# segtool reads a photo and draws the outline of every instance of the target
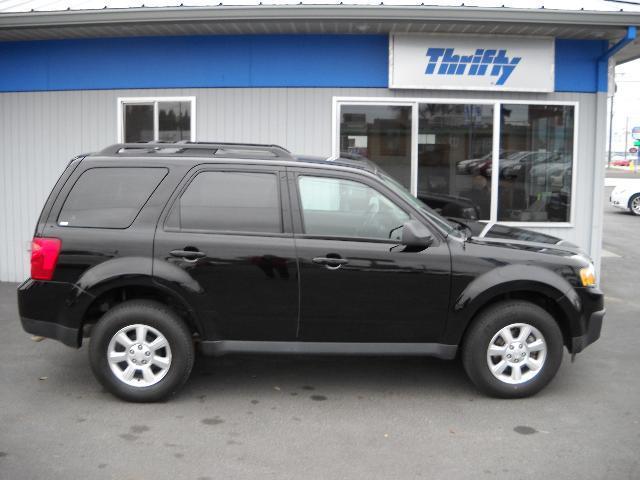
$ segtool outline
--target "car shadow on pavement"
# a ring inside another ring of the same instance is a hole
[[[237,355],[217,358],[198,356],[190,379],[180,396],[186,397],[207,395],[250,395],[267,390],[292,396],[305,395],[314,399],[332,394],[342,397],[396,392],[406,395],[476,395],[475,390],[468,380],[459,361],[445,361],[429,358],[318,356]]]

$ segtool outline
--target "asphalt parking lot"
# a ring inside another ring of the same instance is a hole
[[[198,359],[190,381],[179,395],[168,403],[148,405],[125,404],[103,391],[90,372],[85,347],[77,352],[51,340],[35,343],[20,329],[15,302],[15,284],[0,284],[0,479],[232,479],[275,478],[279,479],[450,478],[497,478],[640,479],[640,357],[636,341],[640,336],[640,218],[605,206],[605,235],[602,283],[607,296],[607,316],[601,339],[571,363],[568,353],[554,382],[535,398],[513,401],[488,399],[477,393],[467,379],[459,362],[444,362],[430,359],[241,357]]]

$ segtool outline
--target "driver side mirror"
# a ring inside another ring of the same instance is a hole
[[[401,244],[407,247],[408,250],[421,250],[427,248],[433,243],[434,239],[430,231],[420,222],[416,220],[410,220],[405,223],[404,224],[402,229]]]

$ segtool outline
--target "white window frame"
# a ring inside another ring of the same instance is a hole
[[[340,112],[343,105],[412,106],[411,170],[410,192],[417,196],[418,168],[418,106],[422,103],[445,104],[464,104],[493,105],[492,171],[491,186],[491,200],[490,219],[483,222],[520,227],[571,228],[575,226],[576,181],[578,174],[577,160],[579,127],[579,101],[534,100],[510,99],[506,98],[494,99],[477,99],[413,97],[333,97],[332,106],[332,152],[335,157],[339,157],[340,141]],[[500,111],[503,104],[570,106],[574,107],[574,131],[572,159],[571,198],[569,222],[544,222],[498,221],[499,159],[499,150],[501,129],[500,120]]]
[[[124,143],[124,129],[125,125],[124,118],[124,105],[135,104],[148,104],[153,103],[154,109],[154,141],[158,141],[159,137],[159,125],[158,102],[190,102],[190,141],[196,142],[196,96],[190,96],[175,97],[171,96],[166,97],[162,96],[153,96],[151,97],[119,97],[117,100],[117,143]]]

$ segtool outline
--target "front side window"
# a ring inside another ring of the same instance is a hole
[[[166,142],[189,141],[195,141],[193,120],[194,100],[190,98],[178,99],[160,99],[121,99],[122,111],[122,141],[128,143],[162,141]]]
[[[270,173],[206,171],[197,175],[173,206],[165,226],[170,229],[200,231],[278,233],[282,232],[280,204],[277,175]]]
[[[313,235],[397,240],[401,233],[400,227],[411,217],[386,197],[371,187],[355,181],[326,177],[300,176],[299,187],[304,227],[304,233]]]
[[[535,105],[501,104],[501,132],[500,137],[501,149],[510,153],[499,158],[499,188],[498,221],[539,222],[570,222],[574,131],[574,110],[573,106],[555,105]]]
[[[86,170],[77,180],[66,199],[58,218],[58,225],[68,227],[116,228],[120,229],[129,227],[152,193],[167,173],[165,168],[123,168],[101,167]]]

